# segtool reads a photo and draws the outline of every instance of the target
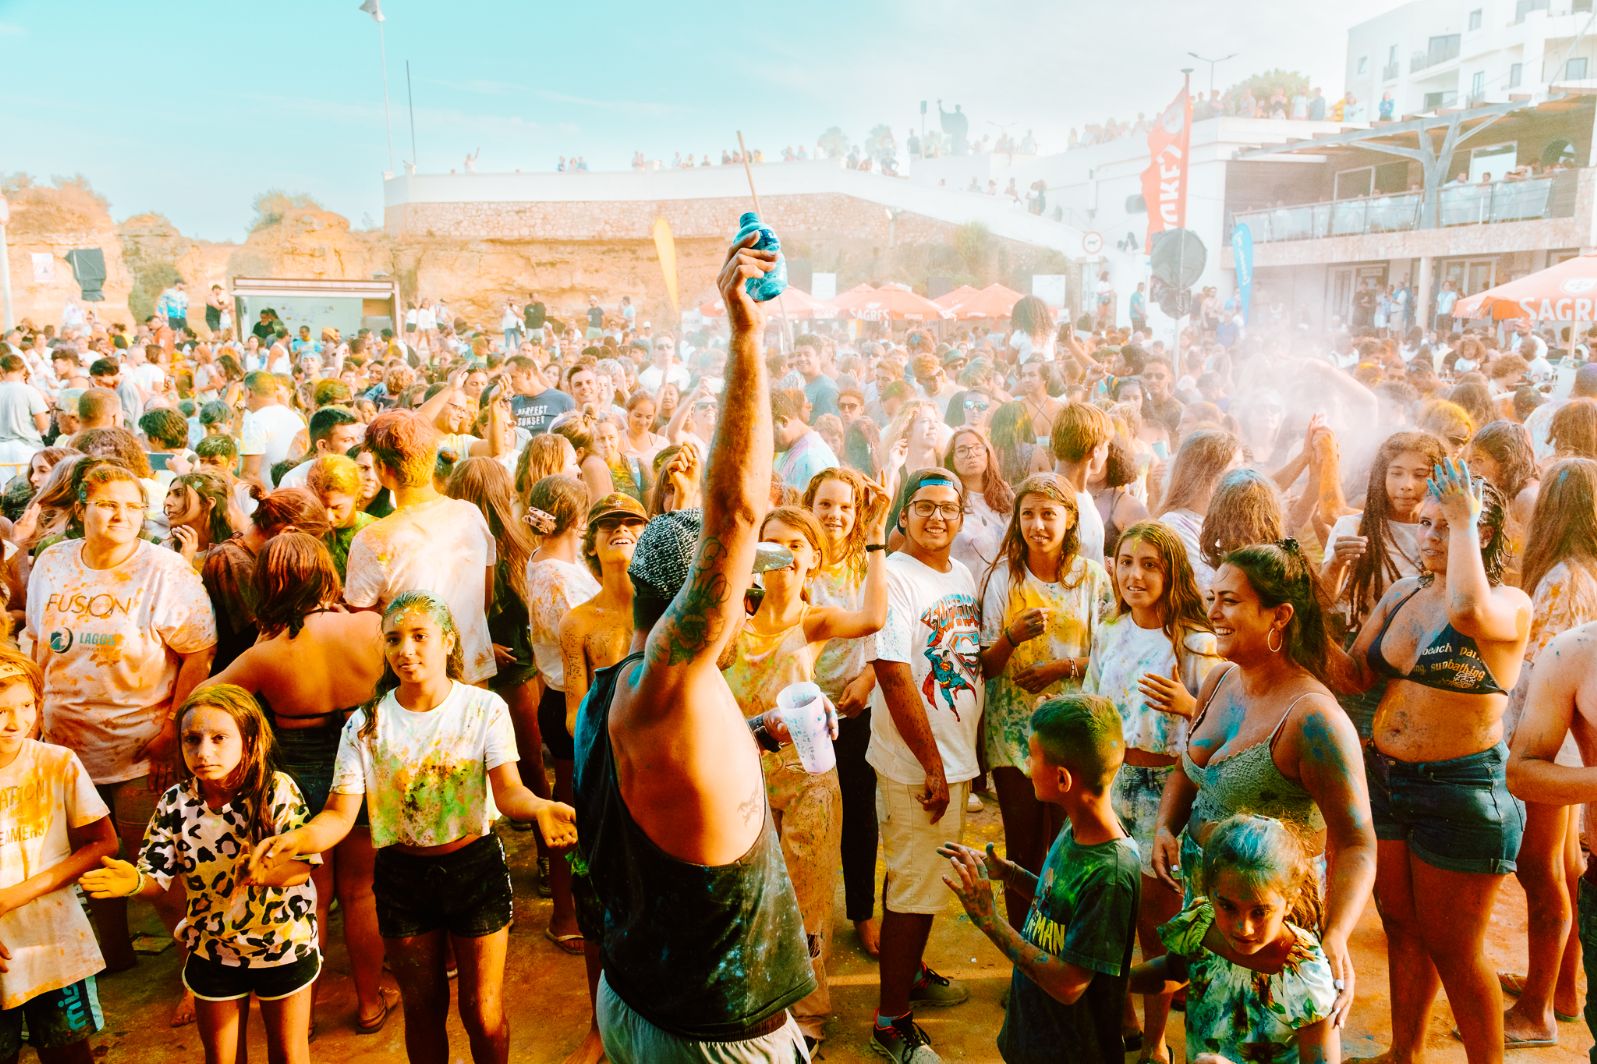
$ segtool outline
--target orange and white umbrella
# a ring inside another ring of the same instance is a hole
[[[1581,255],[1537,272],[1458,300],[1451,314],[1456,318],[1488,318],[1495,321],[1526,318],[1541,321],[1597,321],[1597,255]]]
[[[920,321],[939,320],[952,317],[952,313],[932,300],[915,292],[904,284],[886,284],[866,293],[855,294],[855,290],[842,294],[836,301],[840,309],[851,312],[856,317],[866,320],[899,320]]]
[[[947,310],[953,311],[958,317],[961,305],[975,298],[982,290],[963,283],[956,288],[935,298],[934,301]]]

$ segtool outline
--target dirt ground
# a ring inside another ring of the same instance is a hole
[[[523,1064],[559,1064],[578,1043],[589,1019],[581,958],[564,955],[543,937],[549,903],[537,897],[533,881],[530,835],[502,831],[511,856],[517,903],[517,921],[512,931],[505,987],[512,1032],[511,1060]],[[968,921],[950,895],[950,910],[935,923],[927,959],[941,973],[969,982],[973,999],[955,1009],[921,1012],[918,1017],[945,1061],[998,1062],[994,1039],[1003,1019],[1000,1001],[1011,974],[998,953]],[[203,1059],[196,1029],[167,1026],[178,983],[175,951],[143,958],[137,969],[100,980],[100,995],[107,1026],[94,1040],[96,1059],[111,1064],[162,1064]],[[869,1047],[869,1029],[876,1001],[876,965],[856,947],[852,927],[844,919],[839,880],[838,927],[831,970],[835,1015],[817,1059],[841,1064],[881,1059]],[[360,1037],[353,1030],[354,1001],[336,913],[325,970],[329,975],[317,1009],[319,1034],[311,1046],[312,1060],[352,1064],[404,1061],[403,1022],[397,1014],[378,1036]],[[1369,1055],[1385,1047],[1388,1016],[1385,942],[1372,905],[1352,942],[1358,966],[1358,1001],[1343,1045],[1346,1057]],[[1511,879],[1501,893],[1490,941],[1491,956],[1502,970],[1524,970],[1524,895]],[[1583,1023],[1560,1024],[1560,1047],[1516,1052],[1509,1058],[1517,1064],[1572,1064],[1586,1061],[1593,1042]],[[1440,1064],[1465,1061],[1462,1046],[1449,1035],[1453,1020],[1444,996],[1433,1014],[1430,1061]],[[995,802],[968,820],[967,841],[977,845],[1000,835]],[[458,1019],[450,1024],[454,1060],[470,1061]],[[258,1016],[252,1019],[251,1057],[266,1060]],[[1179,1017],[1173,1017],[1172,1032],[1176,1060],[1181,1060]],[[135,913],[156,929],[148,909]]]

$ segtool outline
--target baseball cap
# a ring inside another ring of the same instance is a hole
[[[664,513],[651,520],[639,537],[627,572],[636,586],[665,601],[673,600],[688,578],[702,529],[703,517],[701,509],[691,508]]]
[[[84,393],[85,389],[77,388],[64,388],[57,394],[56,409],[66,411],[70,413],[77,413],[78,401]]]
[[[637,540],[628,572],[635,586],[665,601],[673,600],[688,579],[696,554],[703,523],[702,509],[693,508],[664,513],[652,519]],[[789,550],[774,544],[760,544],[753,568],[755,572],[784,568],[793,564],[793,556]],[[597,503],[590,515],[590,521],[596,519],[592,514],[597,512]]]
[[[645,521],[649,520],[647,512],[637,500],[626,494],[613,492],[602,497],[591,506],[587,516],[587,523],[591,525],[607,517],[614,516],[630,516]]]

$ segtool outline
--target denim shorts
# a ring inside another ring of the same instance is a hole
[[[1502,875],[1514,872],[1525,824],[1524,805],[1510,794],[1506,785],[1507,746],[1502,743],[1479,753],[1445,761],[1407,762],[1386,756],[1367,745],[1365,763],[1376,835],[1379,840],[1404,842],[1416,857],[1433,867],[1456,872]]]
[[[1155,833],[1164,786],[1175,766],[1142,767],[1123,764],[1116,774],[1111,791],[1112,807],[1122,826],[1138,846],[1142,876],[1154,878],[1153,859]]]
[[[262,1001],[273,1001],[287,998],[312,985],[320,973],[321,956],[314,952],[308,956],[286,964],[257,967],[222,964],[190,953],[182,971],[183,984],[199,999],[212,1002],[245,999],[252,995]]]
[[[308,810],[313,817],[325,808],[330,792],[335,760],[342,731],[342,722],[334,720],[323,726],[299,729],[277,728],[273,731],[278,767],[289,774],[298,785]],[[363,797],[355,823],[361,827],[369,824],[365,802]]]
[[[103,1018],[97,998],[95,979],[91,976],[62,988],[40,994],[13,1008],[0,1011],[0,1059],[15,1059],[22,1049],[24,1025],[27,1032],[27,1043],[37,1050],[60,1049],[84,1040],[103,1027]]]
[[[496,835],[489,834],[449,854],[431,857],[403,853],[389,846],[378,850],[375,861],[373,887],[380,935],[384,938],[408,938],[442,929],[462,939],[487,936],[509,925],[512,917],[512,887],[504,849]]]

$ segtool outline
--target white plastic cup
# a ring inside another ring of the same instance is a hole
[[[832,770],[836,764],[835,752],[828,726],[825,700],[818,686],[808,681],[789,685],[778,694],[778,713],[787,727],[804,770],[812,774],[820,774]]]

